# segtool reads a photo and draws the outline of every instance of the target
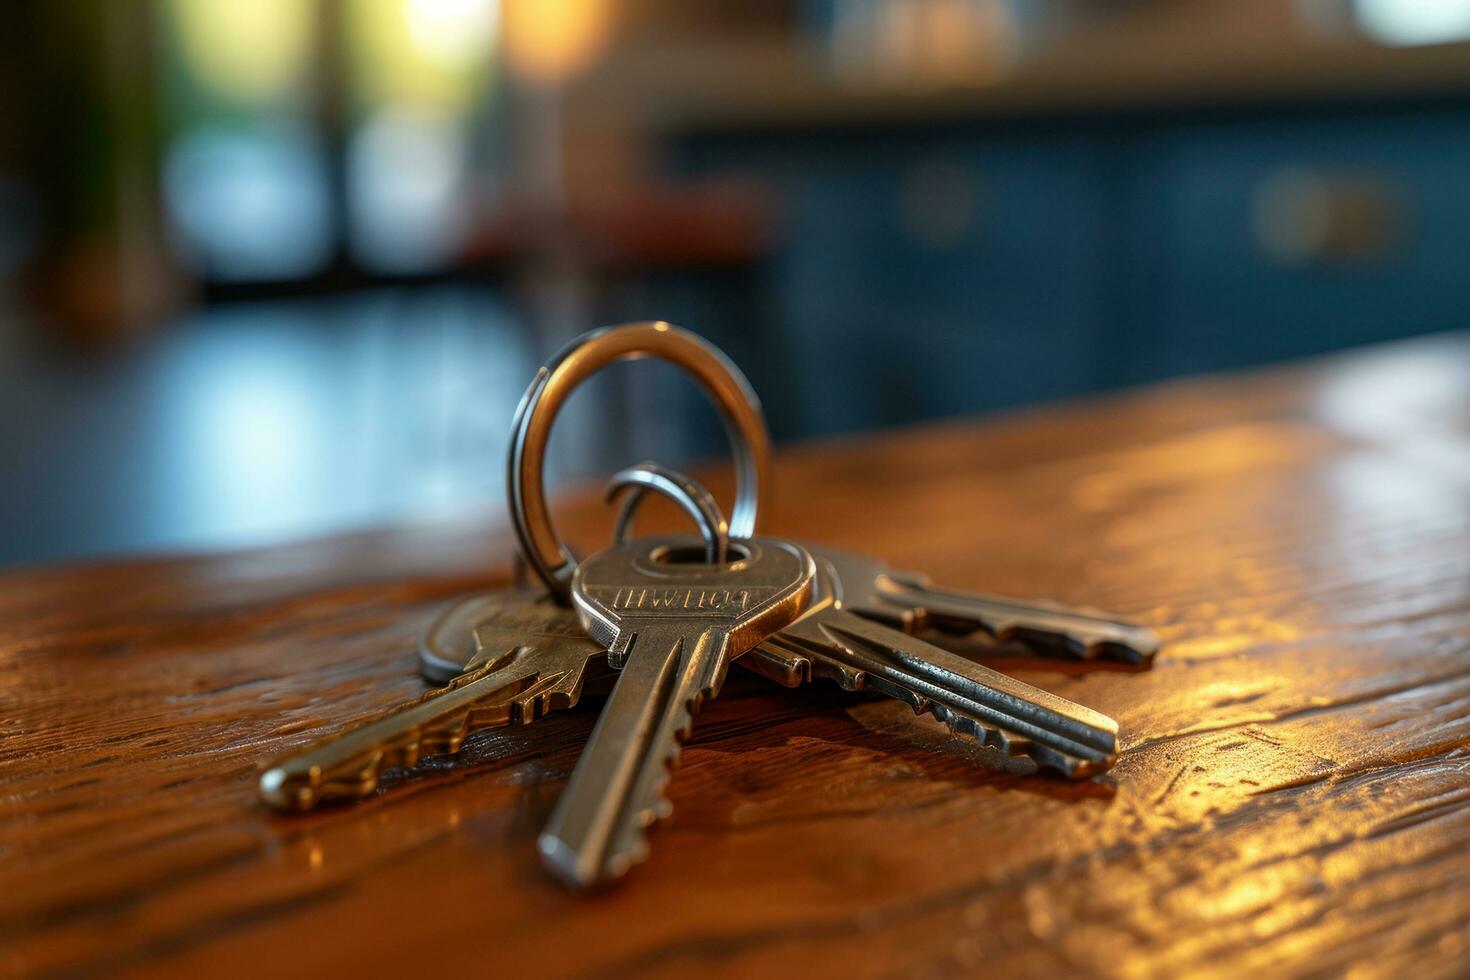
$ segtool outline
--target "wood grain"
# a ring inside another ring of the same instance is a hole
[[[655,832],[653,857],[623,887],[585,899],[567,894],[539,870],[533,842],[594,720],[596,707],[476,738],[460,759],[427,761],[365,803],[283,818],[255,802],[255,769],[266,757],[423,689],[414,674],[415,640],[451,596],[505,580],[509,542],[500,521],[386,532],[251,553],[26,570],[0,578],[0,969],[15,976],[460,975],[1058,975],[1463,976],[1470,971],[1470,336],[1392,346],[1276,373],[1188,381],[1097,402],[791,449],[781,455],[774,531],[871,551],[953,585],[1106,606],[1157,626],[1169,643],[1152,670],[996,659],[1028,680],[1118,717],[1125,751],[1109,777],[1081,785],[991,771],[982,752],[893,703],[818,686],[787,692],[739,672],[701,719],[672,790],[675,819]],[[611,518],[591,492],[570,493],[558,517],[584,543],[604,536]]]

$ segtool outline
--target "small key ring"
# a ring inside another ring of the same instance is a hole
[[[616,519],[613,535],[614,544],[621,544],[630,538],[634,513],[648,490],[657,491],[677,504],[696,521],[706,542],[706,561],[712,564],[725,564],[729,550],[729,527],[714,498],[702,484],[687,475],[652,462],[646,462],[625,469],[614,475],[608,483],[606,500],[610,502],[623,491],[631,488],[631,492],[625,496]]]
[[[770,495],[770,440],[756,395],[739,369],[721,351],[694,335],[660,320],[595,330],[571,342],[539,370],[516,411],[508,457],[506,482],[512,523],[528,565],[553,593],[566,602],[576,561],[554,530],[545,499],[544,469],[546,448],[554,419],[574,388],[605,365],[621,359],[655,357],[670,361],[688,372],[715,404],[731,440],[736,465],[736,498],[728,524],[730,537],[748,538],[755,534],[760,503]]]

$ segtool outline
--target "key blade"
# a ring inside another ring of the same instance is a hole
[[[646,829],[672,811],[664,792],[702,702],[716,696],[725,676],[727,635],[710,630],[691,639],[686,624],[646,625],[635,634],[627,634],[624,666],[577,766],[538,843],[545,866],[568,885],[581,889],[618,878],[647,857]]]
[[[1109,769],[1117,758],[1117,724],[1109,717],[910,636],[826,604],[786,629],[776,642],[807,654],[812,676],[826,676],[850,691],[870,687],[909,704],[918,713],[929,712],[955,732],[968,735],[1010,754],[1029,757],[1040,767],[1073,778],[1086,778]]]
[[[1156,631],[1098,610],[1067,606],[1042,600],[1024,601],[993,595],[935,588],[921,575],[891,572],[875,576],[873,598],[859,597],[849,606],[853,611],[885,622],[896,614],[911,616],[911,629],[929,626],[948,632],[982,630],[1002,641],[1013,640],[1046,652],[1058,652],[1081,660],[1110,659],[1137,664],[1148,664],[1162,645]]]
[[[772,539],[730,541],[730,561],[716,565],[700,561],[703,551],[686,534],[627,541],[588,557],[576,568],[571,596],[588,634],[609,644],[607,661],[622,672],[538,844],[547,868],[572,887],[586,887],[618,877],[647,856],[646,828],[672,811],[664,791],[699,706],[719,692],[729,661],[793,622],[810,603],[815,568],[811,555],[796,545]]]
[[[572,644],[519,645],[504,651],[444,688],[434,690],[387,713],[322,740],[270,764],[258,780],[261,798],[275,809],[305,811],[327,800],[362,798],[374,792],[384,769],[413,766],[422,757],[456,752],[469,735],[491,728],[532,721],[549,711],[572,707],[579,699],[588,656],[587,640]]]

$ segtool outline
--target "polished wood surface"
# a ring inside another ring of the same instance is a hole
[[[595,707],[475,738],[460,760],[430,760],[365,803],[283,818],[255,800],[256,767],[267,757],[419,691],[415,640],[451,596],[506,580],[509,546],[502,522],[382,533],[243,554],[14,571],[0,578],[0,970],[20,976],[589,975],[1245,975],[1462,976],[1470,971],[1470,336],[1380,348],[1273,373],[1188,381],[1095,402],[791,449],[780,455],[774,531],[871,551],[947,584],[1100,605],[1156,625],[1168,643],[1152,670],[995,657],[1006,670],[1119,718],[1123,753],[1111,775],[1082,785],[987,770],[984,753],[894,703],[818,686],[788,692],[735,670],[724,695],[702,714],[672,790],[675,818],[653,834],[653,857],[619,888],[587,898],[567,894],[540,870],[533,843],[595,718]],[[560,505],[558,524],[588,544],[606,534],[611,516],[590,491]]]

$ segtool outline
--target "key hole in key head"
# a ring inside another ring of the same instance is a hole
[[[675,565],[700,565],[709,564],[707,550],[701,546],[690,545],[686,546],[659,546],[650,553],[652,560],[660,564]],[[751,551],[744,545],[737,542],[730,542],[727,547],[727,566],[747,561],[751,558]]]

